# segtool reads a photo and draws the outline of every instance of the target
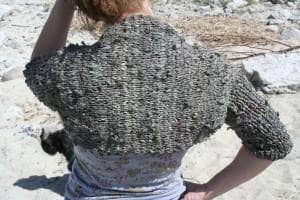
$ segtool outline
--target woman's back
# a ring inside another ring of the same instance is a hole
[[[186,150],[194,144],[202,141],[222,126],[225,120],[229,97],[231,83],[238,70],[232,66],[227,65],[219,55],[201,47],[197,49],[190,46],[176,32],[172,27],[150,16],[137,15],[129,17],[107,29],[97,43],[91,46],[70,46],[65,49],[63,54],[50,57],[46,62],[51,66],[52,85],[44,99],[53,109],[58,110],[64,122],[65,129],[71,137],[74,144],[90,149],[95,155],[102,155],[132,153],[167,153],[180,152]],[[34,65],[39,64],[39,59],[30,63]],[[50,70],[43,65],[40,70]]]
[[[66,195],[67,198],[76,199],[77,194],[82,195],[83,200],[93,196],[97,199],[132,199],[136,195],[136,199],[164,199],[178,199],[185,187],[180,173],[179,166],[184,152],[194,144],[204,141],[226,122],[234,129],[248,151],[257,157],[272,160],[283,158],[292,149],[292,142],[277,114],[269,105],[267,101],[258,95],[237,66],[229,65],[222,56],[204,47],[187,45],[172,27],[151,16],[136,15],[127,18],[109,27],[96,44],[89,46],[81,46],[71,45],[62,52],[32,60],[25,69],[26,82],[41,101],[54,110],[58,111],[63,120],[65,129],[70,136],[75,146],[75,154],[76,158]],[[102,192],[110,196],[104,198]],[[170,163],[165,160],[166,156],[170,159]],[[171,168],[165,167],[161,167],[169,164]],[[122,158],[126,158],[122,164]]]

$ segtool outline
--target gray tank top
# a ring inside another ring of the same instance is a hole
[[[65,196],[66,199],[75,199],[96,200],[113,199],[132,200],[136,199],[143,200],[157,199],[164,200],[178,200],[186,188],[183,181],[180,168],[182,158],[185,152],[160,155],[158,154],[129,154],[125,156],[113,155],[97,157],[88,150],[79,146],[75,146],[75,152],[76,158],[73,166],[73,170],[66,187]]]

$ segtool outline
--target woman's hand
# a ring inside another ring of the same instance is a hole
[[[186,191],[182,199],[185,200],[210,200],[211,198],[209,196],[209,191],[205,184],[199,184],[188,182],[186,184]]]
[[[270,160],[262,159],[255,157],[252,153],[248,152],[244,146],[242,146],[239,151],[235,158],[231,163],[218,173],[206,183],[204,184],[187,183],[186,193],[182,195],[184,196],[183,200],[209,200],[213,199],[218,196],[223,194],[232,189],[251,179],[256,176],[267,168],[273,162]]]

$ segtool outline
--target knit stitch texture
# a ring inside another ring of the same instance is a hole
[[[69,45],[62,50],[53,54],[36,58],[27,64],[24,72],[26,82],[38,99],[53,110],[58,111],[63,120],[65,128],[74,143],[90,150],[97,155],[117,155],[129,153],[155,153],[162,154],[186,150],[193,145],[205,140],[226,122],[234,129],[247,149],[259,158],[274,160],[283,158],[291,151],[293,143],[278,115],[263,97],[258,94],[242,72],[240,67],[228,63],[225,57],[203,46],[189,46],[173,27],[152,16],[135,15],[125,18],[121,22],[107,28],[97,42],[92,45]]]

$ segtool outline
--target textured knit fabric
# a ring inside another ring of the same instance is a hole
[[[70,45],[63,50],[54,54],[37,58],[27,64],[24,73],[28,85],[39,99],[52,109],[58,111],[63,120],[65,128],[75,144],[90,150],[95,155],[122,155],[132,153],[140,154],[153,153],[163,154],[184,151],[193,145],[205,140],[226,122],[234,129],[247,149],[258,157],[273,160],[284,158],[292,150],[292,141],[278,115],[270,106],[267,101],[256,93],[250,82],[246,79],[239,66],[230,65],[223,56],[203,46],[190,46],[184,40],[171,26],[154,17],[138,15],[126,18],[120,22],[106,29],[100,39],[94,45]]]
[[[121,156],[113,155],[96,157],[86,149],[76,146],[74,149],[76,157],[73,167],[65,192],[65,198],[73,200],[106,200],[110,199],[131,200],[178,200],[186,188],[183,181],[180,170],[180,164],[185,152],[161,155],[146,154],[146,155],[129,154],[126,156]]]

